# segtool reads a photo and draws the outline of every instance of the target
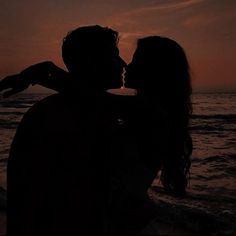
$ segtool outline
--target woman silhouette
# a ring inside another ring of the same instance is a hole
[[[162,125],[166,131],[169,129],[169,136],[166,145],[167,151],[161,165],[162,171],[161,180],[166,190],[170,193],[180,196],[186,194],[187,178],[187,174],[190,167],[190,157],[192,150],[192,142],[189,133],[189,121],[192,110],[191,101],[191,79],[187,57],[183,49],[178,43],[171,39],[165,37],[155,36],[150,36],[138,40],[137,48],[133,56],[132,62],[128,65],[125,80],[125,85],[136,89],[138,96],[145,98],[147,105],[153,108],[156,106],[160,110],[165,113],[165,117],[166,121]],[[153,164],[156,160],[150,160]]]

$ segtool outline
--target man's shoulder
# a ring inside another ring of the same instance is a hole
[[[46,97],[36,103],[28,110],[27,114],[31,114],[44,112],[48,112],[50,113],[60,107],[63,103],[63,99],[61,95],[57,93],[58,94],[53,94]]]
[[[63,100],[63,96],[62,98],[61,94],[57,93],[55,94],[53,94],[46,97],[39,101],[33,106],[32,107],[32,108],[37,109],[41,109],[54,106],[61,103]]]
[[[63,103],[63,99],[61,95],[59,94],[54,94],[44,98],[36,103],[25,113],[21,122],[21,126],[23,122],[23,124],[27,124],[32,123],[32,124],[41,123],[44,121],[42,120],[48,120],[50,116],[52,118],[57,116],[61,109],[62,111]]]

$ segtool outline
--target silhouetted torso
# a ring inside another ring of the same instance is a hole
[[[159,169],[166,154],[167,141],[169,133],[168,120],[165,113],[156,100],[154,107],[150,100],[145,98],[124,96],[113,96],[113,106],[117,107],[114,110],[118,112],[113,119],[116,123],[111,127],[115,128],[110,140],[111,153],[110,158],[111,178],[112,182],[111,189],[111,198],[112,196],[111,211],[112,221],[116,230],[117,235],[135,235],[145,227],[157,214],[154,204],[150,200],[147,195],[147,191],[155,177]]]
[[[143,216],[138,218],[139,206],[145,204],[146,191],[154,178],[159,167],[161,159],[165,129],[161,128],[163,119],[160,110],[155,117],[151,108],[147,106],[146,101],[141,101],[136,97],[108,95],[97,98],[92,96],[82,97],[73,97],[63,94],[55,94],[43,100],[31,108],[24,117],[18,129],[13,142],[8,165],[9,210],[8,236],[21,235],[74,235],[78,234],[87,235],[101,232],[104,235],[113,231],[123,233],[130,227],[143,227],[153,215],[150,209],[144,207]]]
[[[9,204],[9,214],[8,231],[9,235],[16,235],[11,233],[16,232],[21,235],[68,235],[73,232],[88,234],[94,230],[98,231],[102,224],[98,221],[101,210],[106,201],[104,191],[106,191],[105,165],[106,161],[106,130],[103,125],[108,125],[107,121],[108,117],[104,115],[102,101],[93,97],[83,97],[73,101],[65,96],[57,94],[45,99],[34,106],[24,117],[18,129],[12,145],[8,168]]]

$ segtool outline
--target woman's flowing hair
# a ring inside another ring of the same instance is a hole
[[[185,194],[189,178],[189,171],[191,163],[190,158],[192,151],[192,140],[189,131],[189,123],[192,110],[191,93],[192,95],[191,78],[189,64],[185,53],[182,47],[175,41],[166,37],[154,36],[138,39],[138,46],[133,59],[138,56],[142,56],[145,60],[141,66],[145,74],[140,73],[137,77],[139,81],[137,83],[137,89],[148,96],[152,95],[156,98],[151,100],[158,100],[162,108],[166,112],[171,124],[171,132],[169,143],[170,150],[167,158],[164,159],[162,163],[162,170],[161,181],[165,189],[169,192],[175,195],[180,196]]]

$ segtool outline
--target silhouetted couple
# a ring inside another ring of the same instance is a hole
[[[155,208],[148,196],[147,191],[156,175],[161,169],[161,180],[166,191],[174,196],[184,196],[187,183],[187,173],[189,169],[192,144],[188,129],[189,119],[191,112],[191,86],[188,62],[182,47],[171,39],[155,36],[139,39],[138,44],[131,63],[127,66],[119,55],[118,45],[118,33],[111,29],[99,26],[86,26],[73,30],[65,37],[62,47],[62,56],[68,72],[57,67],[51,62],[45,62],[34,65],[26,69],[19,74],[7,77],[0,82],[0,90],[13,87],[8,95],[24,90],[31,84],[39,84],[60,92],[44,99],[32,107],[24,116],[18,128],[12,144],[8,164],[7,182],[8,194],[8,223],[7,230],[8,236],[19,235],[29,236],[66,235],[122,235],[155,234],[148,225],[156,216]],[[123,96],[110,93],[108,89],[121,87],[123,70],[126,69],[125,86],[136,89],[138,96]]]

